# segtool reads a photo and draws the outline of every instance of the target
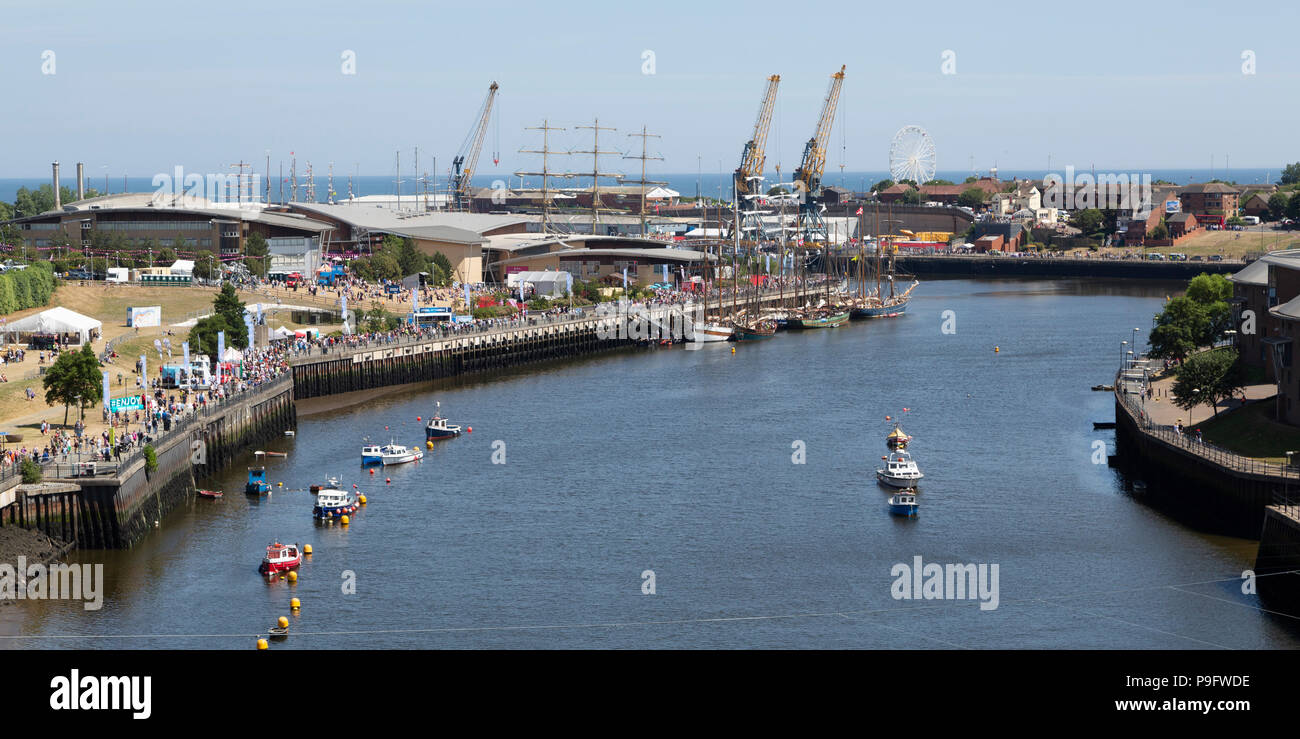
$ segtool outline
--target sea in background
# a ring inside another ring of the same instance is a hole
[[[1162,179],[1179,185],[1206,181],[1217,177],[1244,185],[1276,182],[1280,175],[1281,166],[1275,169],[1257,168],[1237,168],[1211,171],[1208,167],[1191,169],[1077,168],[1076,175],[1086,172],[1150,175],[1153,181]],[[730,197],[731,172],[667,173],[650,172],[646,179],[663,182],[686,198],[691,198],[702,192],[705,197]],[[824,186],[844,186],[860,192],[889,176],[887,171],[827,171],[823,178]],[[351,179],[351,191],[355,196],[395,194],[398,190],[392,174],[355,176]],[[107,186],[110,193],[121,193],[125,187],[132,192],[151,192],[158,188],[153,183],[153,175],[124,177],[119,174],[108,178]],[[49,177],[39,178],[0,178],[0,200],[12,203],[20,187],[34,189],[51,182]],[[519,187],[521,179],[508,172],[477,174],[472,181],[478,187],[492,187],[496,181],[506,182],[510,187]],[[1042,179],[1049,170],[1000,168],[998,174],[1001,179]],[[959,183],[972,174],[969,170],[937,171],[936,178]],[[337,174],[333,180],[337,199],[347,199],[349,191],[349,178]],[[402,195],[415,195],[419,185],[412,173],[402,173]],[[328,176],[319,172],[316,177],[317,200],[325,203],[328,190]],[[88,172],[86,187],[102,191],[105,186],[104,176]],[[75,166],[64,166],[61,179],[65,186],[75,189]],[[279,174],[272,181],[271,201],[281,202]],[[556,178],[551,186],[577,186],[588,182],[582,179],[564,180]],[[431,190],[446,189],[447,181],[444,176],[428,184]],[[540,187],[540,177],[523,178],[525,186]],[[284,201],[290,198],[290,182],[283,182]],[[769,187],[778,183],[774,173],[769,171],[767,182]],[[303,199],[304,178],[299,175],[299,200]],[[1064,177],[1066,170],[1062,167],[1050,171]],[[260,188],[265,190],[265,177],[259,172]],[[636,179],[638,175],[629,173],[626,180]],[[614,184],[615,180],[602,180],[602,184]]]

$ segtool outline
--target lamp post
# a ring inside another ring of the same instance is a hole
[[[1123,370],[1124,366],[1125,354],[1129,342],[1125,340],[1121,342],[1121,349],[1120,358],[1121,362],[1120,369]]]

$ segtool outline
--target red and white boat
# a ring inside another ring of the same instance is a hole
[[[264,574],[273,574],[294,568],[300,565],[302,560],[301,547],[297,544],[282,544],[277,541],[267,546],[266,554],[258,571]]]

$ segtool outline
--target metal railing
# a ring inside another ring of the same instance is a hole
[[[1173,426],[1153,423],[1140,403],[1128,392],[1122,376],[1116,375],[1115,393],[1121,408],[1132,418],[1139,431],[1175,449],[1236,472],[1278,478],[1282,480],[1300,480],[1300,467],[1264,461],[1236,453],[1208,442],[1200,441],[1178,431]]]

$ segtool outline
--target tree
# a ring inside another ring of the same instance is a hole
[[[159,265],[170,265],[177,261],[177,250],[184,250],[188,245],[184,238],[178,235],[174,243],[175,249],[165,247],[157,253],[156,258]]]
[[[982,189],[977,187],[971,187],[963,191],[958,197],[957,204],[961,206],[972,208],[978,207],[984,204],[986,196],[986,192]]]
[[[924,183],[926,185],[941,186],[945,186],[956,185],[953,181],[945,179],[932,179]]]
[[[977,182],[979,178],[974,175],[972,175],[965,178],[963,184],[969,184]]]
[[[1156,319],[1157,325],[1152,329],[1149,339],[1151,357],[1182,360],[1194,351],[1210,333],[1211,322],[1203,306],[1186,296],[1171,299]]]
[[[1286,217],[1293,219],[1300,219],[1300,194],[1293,194],[1289,199],[1285,211]]]
[[[419,251],[416,247],[413,240],[409,238],[399,238],[388,234],[384,241],[386,251],[388,247],[390,238],[395,240],[393,252],[399,266],[400,273],[403,277],[423,272],[431,272],[429,256]]]
[[[212,279],[214,275],[219,269],[216,263],[215,256],[213,252],[209,250],[199,250],[195,255],[194,259],[195,263],[193,273],[194,277],[201,279]]]
[[[269,247],[265,239],[260,233],[254,232],[247,237],[244,244],[245,264],[253,275],[264,278],[267,274],[269,269]]]
[[[1100,210],[1093,208],[1076,211],[1071,217],[1070,222],[1072,226],[1079,228],[1082,233],[1087,236],[1092,236],[1100,233],[1104,224],[1104,216]]]
[[[1280,184],[1287,185],[1300,183],[1300,162],[1289,164],[1284,166],[1282,173]]]
[[[1284,217],[1286,212],[1288,203],[1290,198],[1284,192],[1275,192],[1268,198],[1269,220],[1278,221]]]
[[[1147,238],[1155,240],[1163,240],[1168,238],[1169,233],[1165,218],[1162,217],[1159,223],[1148,231]]]
[[[453,269],[449,259],[441,252],[435,251],[431,259],[434,269],[434,282],[435,286],[442,287],[450,284]]]
[[[80,351],[66,351],[61,353],[58,359],[47,371],[42,381],[47,404],[62,403],[65,407],[64,425],[66,426],[69,405],[77,403],[84,416],[84,408],[95,405],[102,399],[102,377],[99,362],[89,344],[85,344]]]
[[[218,332],[225,331],[229,343],[233,346],[236,339],[242,337],[242,345],[247,345],[247,330],[241,321],[238,327],[231,327],[224,316],[218,315],[211,315],[198,320],[191,330],[187,339],[191,347],[197,353],[206,355],[210,357],[216,357],[218,353]]]
[[[1211,404],[1217,417],[1219,403],[1240,393],[1243,385],[1243,376],[1236,351],[1231,349],[1220,349],[1198,354],[1189,358],[1178,368],[1173,389],[1174,402],[1179,407],[1188,411],[1202,403]]]
[[[875,183],[871,188],[871,192],[875,193],[889,188],[896,184],[893,180],[887,178]]]
[[[767,190],[767,195],[772,196],[788,194],[788,191],[783,187],[779,185],[775,185]]]
[[[903,203],[911,205],[918,205],[922,204],[923,200],[922,194],[914,187],[912,187],[905,191],[902,198]]]
[[[213,302],[213,315],[222,317],[225,328],[217,327],[213,330],[227,330],[228,344],[242,350],[248,346],[247,333],[244,322],[245,304],[238,299],[233,283],[225,282]]]

